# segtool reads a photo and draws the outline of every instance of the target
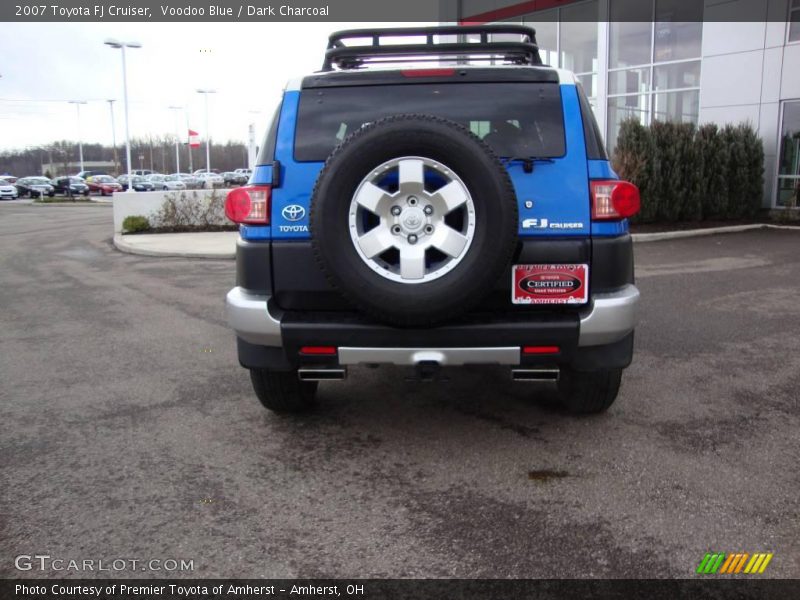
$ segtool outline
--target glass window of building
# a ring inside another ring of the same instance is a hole
[[[598,0],[587,0],[556,9],[538,12],[532,15],[522,18],[522,22],[535,27],[541,57],[544,63],[555,67],[568,69],[576,74],[591,102],[595,103],[597,92],[598,58],[598,32],[599,4]]]
[[[647,64],[651,62],[652,54],[652,31],[653,7],[652,0],[612,0],[609,9],[609,18],[610,22],[609,33],[609,66],[613,68],[621,68]]]
[[[699,95],[701,64],[702,28],[702,3],[689,3],[679,0],[610,0],[607,142],[613,150],[621,122],[627,118],[635,118],[647,126],[655,120],[697,123],[699,114]]]
[[[594,0],[565,7],[560,10],[562,22],[560,28],[560,66],[575,72],[589,97],[595,97],[597,93],[598,49],[598,30],[597,21],[599,14],[598,1]]]
[[[800,42],[800,0],[792,0],[790,7],[789,17],[788,40],[790,42]]]
[[[800,160],[800,101],[784,103],[780,145],[777,206],[794,207],[800,206]]]
[[[540,56],[544,64],[558,67],[558,33],[557,10],[551,10],[537,13],[538,17],[535,21],[527,21],[523,20],[523,23],[533,26],[536,31],[536,37],[538,46],[540,50]]]

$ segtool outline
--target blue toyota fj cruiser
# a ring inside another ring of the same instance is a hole
[[[257,397],[271,411],[297,411],[311,406],[319,381],[344,379],[349,365],[408,364],[419,378],[435,379],[441,367],[480,364],[508,365],[513,380],[553,382],[564,406],[577,413],[594,413],[608,409],[618,394],[622,370],[631,363],[639,292],[634,285],[632,245],[627,219],[639,210],[639,191],[613,172],[587,98],[571,73],[541,65],[533,28],[516,25],[348,30],[331,35],[322,70],[289,83],[267,134],[248,186],[229,192],[225,213],[241,227],[236,256],[236,286],[227,294],[227,319],[237,335],[239,362],[249,370]],[[419,67],[426,59],[436,66]]]

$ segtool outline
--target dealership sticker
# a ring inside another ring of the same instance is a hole
[[[514,265],[512,275],[512,303],[517,304],[585,304],[588,300],[588,264],[537,264],[535,265]]]

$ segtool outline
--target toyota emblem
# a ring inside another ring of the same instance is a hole
[[[306,211],[304,207],[294,204],[296,205],[289,205],[282,209],[282,217],[288,221],[295,222],[300,220],[305,217]]]

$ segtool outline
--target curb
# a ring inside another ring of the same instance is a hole
[[[126,242],[121,234],[115,233],[113,239],[114,246],[120,251],[128,254],[155,257],[196,258],[230,260],[235,258],[235,252],[223,253],[210,253],[187,251],[180,252],[180,251],[171,252],[156,250],[143,249],[130,244]]]
[[[68,201],[60,202],[40,202],[32,201],[27,204],[42,207],[50,207],[54,206],[63,207],[74,207],[105,206],[113,206],[112,202],[101,202],[90,200],[86,201],[82,201],[72,202]]]
[[[750,224],[746,225],[729,226],[713,228],[695,229],[668,232],[648,233],[632,234],[633,241],[637,243],[644,243],[685,238],[709,236],[718,234],[735,233],[764,229],[793,230],[800,231],[800,227],[766,224]]]

